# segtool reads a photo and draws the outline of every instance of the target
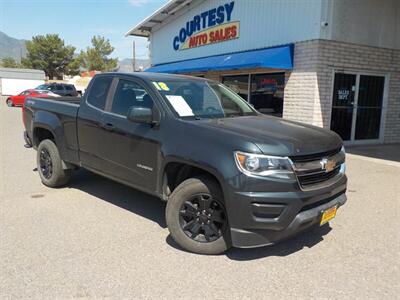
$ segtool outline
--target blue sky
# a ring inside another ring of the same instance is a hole
[[[115,48],[112,56],[120,59],[132,57],[132,41],[136,40],[136,58],[147,58],[147,39],[141,38],[125,37],[124,34],[131,28],[168,1],[166,0],[85,0],[81,1],[77,0],[0,0],[0,30],[12,37],[20,39],[30,39],[34,35],[50,33],[57,33],[66,43],[74,46],[79,50],[84,49],[89,46],[92,35],[101,35],[107,37]]]

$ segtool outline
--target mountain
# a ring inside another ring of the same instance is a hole
[[[17,62],[20,62],[21,57],[25,57],[26,53],[26,48],[25,44],[26,40],[21,40],[13,38],[0,31],[0,59],[7,57],[11,57],[15,59]]]
[[[118,71],[121,72],[133,72],[133,68],[132,59],[126,58],[127,59],[120,60],[118,63]],[[139,70],[144,70],[150,67],[150,60],[148,59],[136,59],[136,63],[135,63],[137,72]]]

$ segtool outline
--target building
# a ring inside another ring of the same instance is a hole
[[[380,143],[400,143],[400,1],[396,0],[281,0],[234,0],[171,0],[128,32],[127,35],[148,37],[150,42],[150,57],[153,65],[147,71],[189,74],[213,79],[228,85],[261,112],[332,129],[341,135],[347,144]]]
[[[36,87],[39,85],[44,83],[45,79],[45,75],[44,71],[40,70],[28,69],[6,68],[0,68],[0,95],[13,95],[18,94],[23,91],[27,89],[31,89]]]

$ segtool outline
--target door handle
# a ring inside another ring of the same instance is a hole
[[[104,130],[112,131],[116,128],[115,127],[112,123],[104,123],[103,125],[102,123],[102,128],[106,129]]]

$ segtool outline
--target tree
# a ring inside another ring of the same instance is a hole
[[[114,51],[114,47],[111,46],[109,39],[105,39],[104,37],[98,36],[94,36],[91,41],[93,47],[88,47],[86,50],[81,52],[80,57],[81,57],[83,66],[89,71],[111,71],[117,69],[117,63],[118,59],[114,59],[107,57]]]
[[[5,68],[19,68],[22,66],[16,62],[14,58],[10,57],[6,57],[2,59],[0,65]]]
[[[80,56],[78,56],[71,60],[71,61],[67,66],[65,74],[75,76],[73,75],[78,75],[80,72],[81,67],[82,63],[82,60]]]
[[[42,35],[34,36],[31,41],[26,41],[27,52],[27,56],[22,60],[22,64],[27,67],[31,68],[44,70],[45,74],[51,79],[55,77],[60,77],[68,71],[68,66],[74,58],[75,47],[69,45],[65,45],[64,41],[56,34],[48,34],[44,36]]]

